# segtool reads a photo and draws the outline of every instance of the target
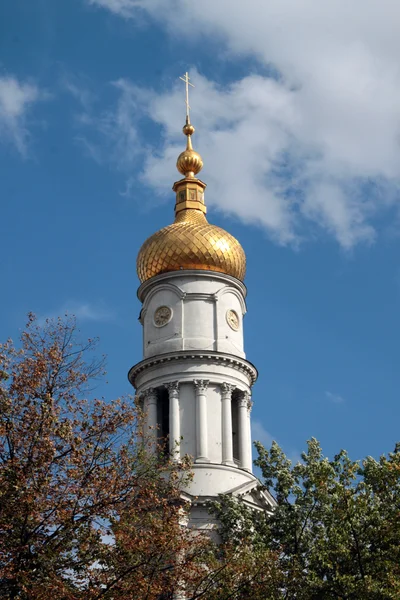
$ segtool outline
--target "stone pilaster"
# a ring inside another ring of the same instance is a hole
[[[179,447],[181,434],[180,433],[180,412],[179,389],[179,382],[177,381],[166,383],[165,385],[168,390],[169,396],[169,448],[171,456],[174,460],[179,460],[180,456],[180,449]]]
[[[251,395],[247,393],[247,410],[248,432],[248,443],[249,441],[248,450],[249,454],[248,457],[247,462],[250,466],[250,471],[252,471],[253,460],[252,453],[253,444],[252,446],[251,424],[251,412],[253,403],[251,399]]]
[[[222,416],[221,414],[222,434],[222,463],[228,465],[234,466],[233,453],[232,423],[232,393],[234,389],[234,385],[226,383],[222,383],[221,386],[221,391],[222,395],[221,400]]]
[[[207,414],[207,398],[206,394],[209,383],[209,380],[194,380],[194,384],[196,396],[196,453],[195,462],[209,462],[208,453],[208,437]]]
[[[249,400],[247,392],[241,392],[238,399],[238,418],[239,440],[239,459],[241,468],[251,472],[251,460],[250,456],[251,450],[251,442],[249,436],[249,414],[248,410]]]

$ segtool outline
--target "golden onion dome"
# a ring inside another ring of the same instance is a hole
[[[187,113],[186,124],[182,130],[187,137],[187,149],[179,155],[177,162],[177,169],[185,177],[174,184],[173,189],[176,193],[175,222],[163,228],[147,239],[142,246],[137,257],[137,272],[141,283],[157,275],[168,272],[183,270],[207,270],[228,274],[240,280],[244,279],[246,267],[246,258],[243,248],[233,236],[221,228],[208,223],[205,215],[204,192],[206,185],[195,177],[204,165],[201,156],[192,149],[191,137],[195,130],[191,124]]]
[[[140,250],[137,261],[137,273],[141,282],[165,272],[183,270],[207,270],[221,272],[243,280],[245,275],[246,261],[244,250],[238,241],[230,234],[221,228],[208,223],[204,214],[193,209],[179,212],[174,223],[158,231],[145,241]]]

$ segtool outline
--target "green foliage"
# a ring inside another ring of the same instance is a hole
[[[251,546],[256,554],[269,551],[277,555],[282,581],[278,598],[306,600],[354,599],[371,600],[399,599],[400,592],[400,445],[393,452],[377,461],[368,456],[362,463],[351,460],[345,451],[341,451],[332,461],[323,456],[318,440],[312,439],[308,442],[308,451],[302,454],[302,461],[292,465],[275,441],[269,450],[257,442],[258,458],[255,463],[261,470],[264,484],[275,497],[277,505],[271,516],[251,512],[232,498],[223,497],[212,507],[222,524],[221,532],[224,540],[232,539],[238,545]],[[265,598],[269,598],[270,588],[269,583],[265,588]]]
[[[209,508],[220,521],[221,545],[214,544],[208,535],[190,531],[185,525],[187,508],[181,500],[181,490],[190,479],[190,461],[182,460],[180,465],[147,450],[154,445],[142,429],[143,415],[130,399],[106,402],[102,399],[89,400],[85,397],[94,380],[103,373],[103,361],[89,360],[95,342],[78,343],[74,320],[59,320],[39,326],[31,315],[19,349],[10,342],[0,345],[0,598],[24,600],[155,600],[180,597],[190,600],[391,600],[400,599],[400,445],[391,453],[376,460],[368,456],[360,465],[342,451],[331,461],[323,456],[319,443],[312,438],[300,462],[294,466],[275,442],[269,450],[257,442],[258,458],[256,462],[262,473],[263,482],[278,502],[272,514],[251,511],[232,497],[223,496]]]

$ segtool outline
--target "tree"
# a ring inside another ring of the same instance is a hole
[[[97,345],[95,339],[80,345],[74,320],[69,318],[49,321],[41,327],[31,315],[19,349],[10,341],[0,346],[0,598],[27,600],[161,600],[183,597],[187,600],[295,600],[387,600],[400,598],[400,444],[392,453],[377,460],[368,457],[360,464],[342,451],[331,461],[324,457],[318,442],[311,439],[300,463],[293,466],[276,443],[268,450],[258,443],[258,464],[265,484],[276,497],[277,505],[272,515],[251,511],[232,497],[223,497],[210,508],[220,520],[222,541],[218,546],[209,537],[185,527],[188,508],[181,493],[191,476],[189,459],[176,463],[165,457],[163,443],[155,454],[143,428],[143,415],[131,398],[107,401],[93,397],[93,387],[104,372],[103,361],[90,358]]]
[[[261,470],[264,484],[275,496],[278,505],[271,516],[248,511],[246,507],[231,498],[224,497],[212,507],[221,522],[223,537],[239,546],[243,543],[259,555],[266,551],[275,552],[279,562],[278,572],[282,575],[277,591],[278,596],[271,596],[270,580],[264,584],[264,597],[306,600],[350,599],[375,600],[398,599],[400,595],[400,445],[396,446],[395,451],[377,461],[369,456],[361,463],[351,460],[343,450],[331,461],[324,457],[318,442],[313,438],[308,444],[308,451],[302,454],[302,461],[293,466],[276,442],[269,450],[257,442],[258,458],[255,462]]]
[[[129,398],[107,402],[103,399],[92,398],[91,388],[104,371],[103,360],[89,359],[97,345],[95,340],[79,344],[74,318],[49,320],[41,327],[31,314],[26,330],[22,334],[19,350],[9,341],[0,347],[0,597],[12,599],[94,600],[120,598],[152,599],[173,592],[202,578],[204,567],[204,552],[210,542],[198,535],[195,540],[182,524],[186,509],[181,500],[181,489],[190,475],[189,463],[185,460],[179,465],[163,460],[148,451],[145,436],[138,442],[143,415]]]

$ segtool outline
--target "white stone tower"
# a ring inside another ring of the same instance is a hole
[[[143,244],[137,259],[137,268],[140,281],[138,296],[143,306],[139,317],[143,328],[143,360],[130,369],[129,378],[144,406],[149,427],[157,431],[157,437],[170,440],[168,450],[176,460],[187,453],[194,458],[194,480],[186,492],[192,501],[191,522],[194,527],[207,527],[211,521],[203,503],[223,493],[232,493],[256,508],[267,509],[275,503],[267,491],[262,491],[259,482],[252,472],[252,450],[250,421],[251,389],[257,377],[257,370],[246,359],[243,342],[243,319],[246,312],[246,289],[242,281],[245,274],[245,254],[239,242],[227,232],[207,222],[204,195],[205,184],[196,177],[203,165],[200,155],[192,149],[191,137],[194,132],[188,113],[183,131],[187,138],[187,149],[178,157],[177,169],[185,177],[173,185],[176,196],[174,223],[158,231]]]

